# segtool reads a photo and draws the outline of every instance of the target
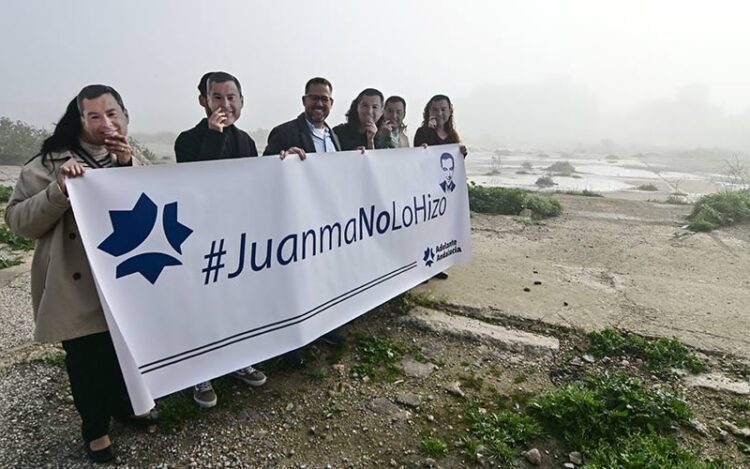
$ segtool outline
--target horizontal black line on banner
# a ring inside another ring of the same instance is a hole
[[[413,262],[367,282],[321,304],[299,315],[232,335],[228,337],[143,365],[139,367],[143,374],[210,352],[244,340],[301,323],[325,311],[338,304],[391,279],[417,267],[417,262]]]

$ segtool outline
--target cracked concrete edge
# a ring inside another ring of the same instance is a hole
[[[442,311],[482,320],[489,320],[491,324],[494,324],[536,332],[535,329],[543,328],[554,331],[556,335],[568,333],[586,334],[593,331],[579,327],[571,323],[561,316],[557,321],[549,319],[551,315],[537,319],[531,318],[526,318],[521,315],[511,312],[475,304],[463,304],[450,301],[444,298],[438,299],[427,299],[426,307]],[[709,357],[730,358],[734,361],[745,364],[750,368],[750,359],[730,352],[723,349],[703,347],[681,341],[685,345],[696,352],[701,353]],[[671,337],[664,334],[650,333],[640,330],[635,330],[619,325],[628,318],[624,317],[613,328],[621,331],[638,335],[648,339],[657,339],[663,337]],[[427,297],[423,292],[410,292],[418,298]],[[418,302],[419,306],[424,306]]]
[[[0,372],[3,372],[12,367],[43,359],[51,356],[58,355],[63,353],[62,346],[55,344],[33,342],[22,345],[3,351],[0,355]]]
[[[31,256],[27,256],[21,264],[3,269],[0,269],[0,288],[3,288],[9,285],[18,277],[25,274],[31,270]]]
[[[462,315],[451,315],[445,312],[419,306],[412,309],[407,315],[402,317],[400,321],[425,329],[440,333],[485,343],[490,342],[502,349],[530,355],[547,355],[559,351],[560,345],[558,338],[528,332],[489,323],[473,318]]]

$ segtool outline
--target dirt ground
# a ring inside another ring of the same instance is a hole
[[[306,348],[307,366],[291,370],[279,362],[267,363],[268,384],[252,390],[226,378],[214,381],[221,401],[213,410],[196,412],[188,391],[159,403],[172,423],[153,435],[116,425],[112,429],[120,467],[277,467],[281,468],[398,467],[531,467],[522,456],[509,465],[473,461],[464,454],[459,438],[466,433],[465,411],[470,403],[506,402],[510,408],[524,405],[531,395],[542,393],[591,370],[618,369],[640,376],[654,386],[670,385],[685,395],[710,435],[679,431],[677,438],[705,455],[721,455],[735,468],[749,463],[734,443],[717,441],[716,434],[722,420],[748,423],[750,412],[733,409],[734,394],[686,387],[677,376],[657,376],[644,372],[638,362],[579,362],[586,346],[584,332],[612,326],[650,336],[674,336],[704,352],[712,368],[747,383],[750,358],[746,305],[750,304],[750,239],[746,226],[707,234],[692,234],[682,228],[688,207],[590,197],[559,196],[565,210],[560,218],[537,222],[519,217],[472,215],[474,254],[473,262],[451,269],[448,281],[434,280],[413,290],[408,297],[395,300],[342,328],[350,344],[341,350],[317,343]],[[3,274],[0,290],[13,294],[12,306],[1,311],[3,324],[19,324],[7,343],[0,343],[0,447],[0,467],[92,467],[82,456],[77,418],[57,349],[31,344],[27,263]],[[541,355],[514,353],[499,345],[428,331],[402,321],[408,309],[417,303],[493,324],[501,324],[557,338],[561,350]],[[399,365],[387,375],[366,380],[354,372],[363,360],[355,345],[362,335],[401,344],[404,355],[429,368],[423,377],[412,376]],[[572,449],[547,438],[529,444],[542,450],[542,468],[560,468]],[[448,444],[448,454],[440,458],[423,452],[422,442],[434,436]]]
[[[692,207],[615,199],[557,195],[564,208],[563,216],[538,223],[514,217],[496,217],[473,214],[473,259],[471,263],[454,268],[449,282],[432,282],[416,290],[445,303],[474,308],[486,317],[505,316],[535,320],[589,331],[613,326],[648,336],[674,336],[695,348],[732,354],[750,360],[750,317],[747,313],[750,302],[750,226],[739,226],[707,233],[694,233],[684,229],[685,217]]]

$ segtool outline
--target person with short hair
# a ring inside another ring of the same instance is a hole
[[[194,128],[181,133],[175,143],[176,158],[178,163],[245,157],[258,157],[255,141],[246,133],[234,125],[240,116],[244,101],[239,80],[229,73],[218,71],[204,74],[198,84],[199,96],[199,104],[205,109],[207,117],[201,120]],[[218,403],[218,397],[210,381],[204,381],[193,386],[193,399],[202,408],[212,408]],[[228,375],[253,387],[263,386],[267,379],[266,375],[252,366],[247,366]]]
[[[31,270],[31,288],[35,327],[34,339],[43,342],[61,342],[66,353],[65,362],[75,406],[81,418],[81,429],[85,451],[93,462],[105,462],[115,458],[109,434],[110,418],[153,429],[158,417],[154,410],[145,416],[134,416],[131,404],[88,261],[68,196],[67,182],[68,178],[83,177],[89,171],[105,168],[139,165],[141,161],[135,154],[127,139],[129,116],[119,93],[109,86],[96,84],[85,86],[69,104],[50,137],[45,139],[38,154],[23,167],[5,211],[5,222],[15,234],[37,240]]]
[[[304,110],[297,118],[274,127],[269,135],[267,145],[262,154],[267,155],[274,155],[278,154],[284,157],[288,153],[298,154],[303,160],[307,153],[323,153],[340,151],[341,147],[337,136],[325,122],[333,106],[332,85],[327,79],[319,77],[309,79],[305,86],[305,94],[301,97]]]
[[[174,147],[177,163],[243,157],[257,157],[258,153],[254,140],[245,132],[235,126],[236,121],[240,118],[241,112],[244,105],[244,98],[239,80],[229,73],[218,71],[205,74],[199,83],[199,104],[205,109],[207,117],[203,119],[193,128],[181,133],[176,140]]]
[[[379,131],[384,137],[387,148],[410,148],[410,143],[409,138],[405,133],[406,127],[404,121],[406,110],[406,103],[403,97],[397,96],[391,96],[385,101],[384,112],[384,120]]]
[[[342,150],[368,149],[387,148],[386,139],[383,132],[378,131],[383,125],[383,106],[384,96],[378,89],[368,88],[361,92],[351,103],[350,107],[346,114],[347,122],[340,124],[333,129],[340,141]]]

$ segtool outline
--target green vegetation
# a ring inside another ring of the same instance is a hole
[[[185,423],[198,419],[202,409],[192,400],[192,388],[173,394],[158,400],[159,416],[159,430],[166,433],[172,433],[176,431]],[[223,401],[219,400],[220,404]]]
[[[128,137],[128,141],[130,144],[135,154],[139,155],[151,163],[155,163],[158,159],[155,153],[152,152],[146,145],[141,143],[132,137]]]
[[[28,239],[17,235],[10,231],[8,227],[4,225],[0,225],[0,243],[4,243],[10,248],[14,250],[21,250],[28,251],[34,249],[34,240]]]
[[[521,189],[477,186],[472,184],[469,188],[469,200],[471,210],[475,212],[505,215],[519,215],[524,208],[531,210],[533,218],[539,219],[557,216],[562,213],[562,207],[558,201],[550,197],[537,195]]]
[[[551,187],[555,185],[557,185],[556,184],[551,176],[541,176],[543,177],[539,177],[535,182],[535,186],[536,185],[543,188],[546,187]]]
[[[528,161],[524,161],[521,165],[521,168],[529,171],[533,169],[532,163]]]
[[[8,202],[13,191],[13,187],[8,186],[0,185],[0,203],[3,203]]]
[[[636,190],[645,191],[658,191],[658,187],[651,183],[647,183],[649,184],[643,184],[636,187]]]
[[[746,398],[735,398],[732,402],[732,407],[737,410],[740,411],[750,411],[750,400]]]
[[[674,438],[661,436],[653,434],[640,434],[620,439],[616,444],[604,443],[598,448],[592,451],[588,458],[592,463],[585,466],[594,469],[627,469],[631,468],[650,469],[717,469],[729,466],[719,461],[705,460],[696,454],[680,447]]]
[[[448,448],[447,444],[440,439],[436,437],[427,437],[422,440],[421,445],[421,449],[422,453],[428,456],[433,457],[440,457],[446,455],[448,452]]]
[[[610,154],[606,156],[605,159],[609,161],[615,161],[619,160],[619,158],[618,156],[613,154]]]
[[[468,426],[467,434],[461,438],[465,454],[471,458],[476,460],[482,448],[490,454],[492,458],[507,465],[513,458],[518,456],[522,448],[534,439],[541,435],[542,429],[538,422],[531,416],[516,411],[504,410],[497,412],[490,412],[479,407],[475,404],[471,404],[466,413],[465,419]]]
[[[555,193],[570,195],[589,197],[605,197],[601,194],[587,189],[581,191],[573,190],[559,191],[555,191]]]
[[[19,265],[21,262],[20,258],[14,258],[10,259],[0,255],[0,269],[3,269],[17,265]]]
[[[542,422],[546,430],[563,438],[565,442],[576,448],[592,451],[603,444],[618,446],[622,443],[620,439],[647,433],[668,433],[691,418],[692,413],[686,402],[668,391],[647,389],[640,380],[623,373],[605,374],[598,376],[592,376],[583,381],[569,383],[539,398],[529,406],[529,410]]]
[[[391,380],[401,375],[401,370],[396,366],[396,362],[399,361],[408,350],[407,346],[389,339],[363,335],[358,335],[355,339],[355,358],[358,364],[352,367],[352,374],[361,378],[366,376],[376,380]]]
[[[722,192],[706,195],[700,198],[696,203],[691,214],[688,217],[690,224],[688,228],[694,231],[710,231],[721,226],[726,226],[736,223],[746,222],[750,220],[750,192],[746,191],[722,191]]]
[[[592,332],[588,334],[591,345],[589,350],[597,357],[627,355],[643,359],[652,371],[662,371],[672,367],[686,368],[694,373],[705,371],[708,366],[676,339],[661,337],[657,339],[647,339],[634,334],[625,334],[611,328],[607,328],[600,332]]]
[[[0,164],[5,165],[22,165],[38,152],[44,139],[49,136],[48,131],[27,124],[21,121],[13,121],[6,117],[0,117]]]
[[[318,368],[314,368],[306,371],[307,376],[313,381],[321,381],[328,377],[328,370],[324,367],[320,367]]]
[[[689,202],[684,198],[686,197],[678,195],[672,194],[670,194],[664,202],[664,203],[674,205],[689,205]]]
[[[65,361],[66,357],[66,352],[60,352],[58,353],[52,353],[43,357],[43,362],[48,365],[63,369],[66,369],[66,365]]]
[[[565,176],[569,177],[575,172],[575,168],[567,161],[560,161],[554,163],[545,169],[557,176]]]

